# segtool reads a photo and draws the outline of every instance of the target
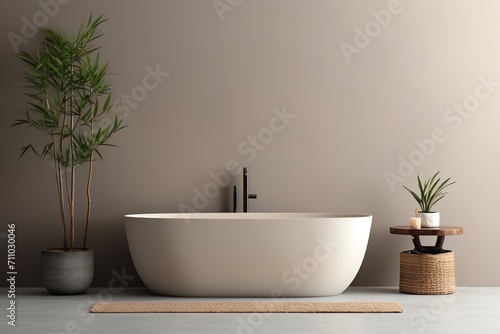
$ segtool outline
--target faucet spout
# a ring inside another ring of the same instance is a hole
[[[255,199],[257,198],[257,194],[249,194],[248,189],[248,168],[244,166],[243,171],[243,212],[248,212],[248,199]]]

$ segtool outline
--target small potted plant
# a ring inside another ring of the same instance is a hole
[[[422,182],[418,174],[417,176],[418,186],[420,195],[403,185],[404,188],[410,192],[420,206],[420,211],[418,211],[417,216],[421,218],[421,227],[438,227],[440,224],[440,217],[439,212],[432,211],[432,207],[448,193],[443,190],[456,182],[450,182],[451,177],[443,181],[437,176],[441,172],[437,172],[429,179]]]
[[[59,212],[62,242],[61,247],[42,250],[42,283],[48,291],[54,294],[82,294],[92,283],[94,268],[94,255],[92,249],[88,248],[87,237],[90,222],[91,206],[91,187],[94,161],[102,158],[101,146],[110,146],[109,141],[113,134],[122,129],[122,120],[112,111],[111,88],[108,77],[108,64],[100,64],[98,50],[95,42],[101,35],[98,29],[105,20],[101,16],[93,20],[91,15],[87,22],[83,23],[77,34],[69,37],[50,29],[43,29],[43,47],[34,53],[20,52],[17,56],[28,66],[24,77],[28,83],[26,95],[28,100],[24,112],[24,117],[16,121],[15,125],[24,125],[37,130],[41,135],[41,140],[23,147],[21,156],[28,152],[52,161],[55,174]],[[83,201],[82,206],[86,219],[82,221],[84,233],[82,239],[75,237],[75,209],[80,208],[77,201],[81,197]],[[86,178],[81,185],[78,181],[77,173],[80,169]]]

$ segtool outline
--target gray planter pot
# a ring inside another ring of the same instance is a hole
[[[46,249],[42,251],[42,283],[45,288],[53,294],[62,295],[71,295],[84,293],[92,283],[94,272],[94,252],[90,249],[78,249],[70,251],[65,251],[61,249]]]

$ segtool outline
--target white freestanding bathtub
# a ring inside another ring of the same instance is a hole
[[[372,215],[303,213],[205,213],[183,214],[166,213],[162,214],[134,214],[125,216],[126,233],[133,262],[143,282],[154,294],[174,296],[221,297],[287,297],[336,295],[342,293],[351,283],[357,274],[363,260],[368,242],[372,219]]]

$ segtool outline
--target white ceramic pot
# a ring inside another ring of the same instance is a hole
[[[426,213],[422,212],[418,212],[417,216],[421,218],[421,227],[424,228],[435,227],[439,227],[440,223],[440,216],[439,212],[430,212]]]

